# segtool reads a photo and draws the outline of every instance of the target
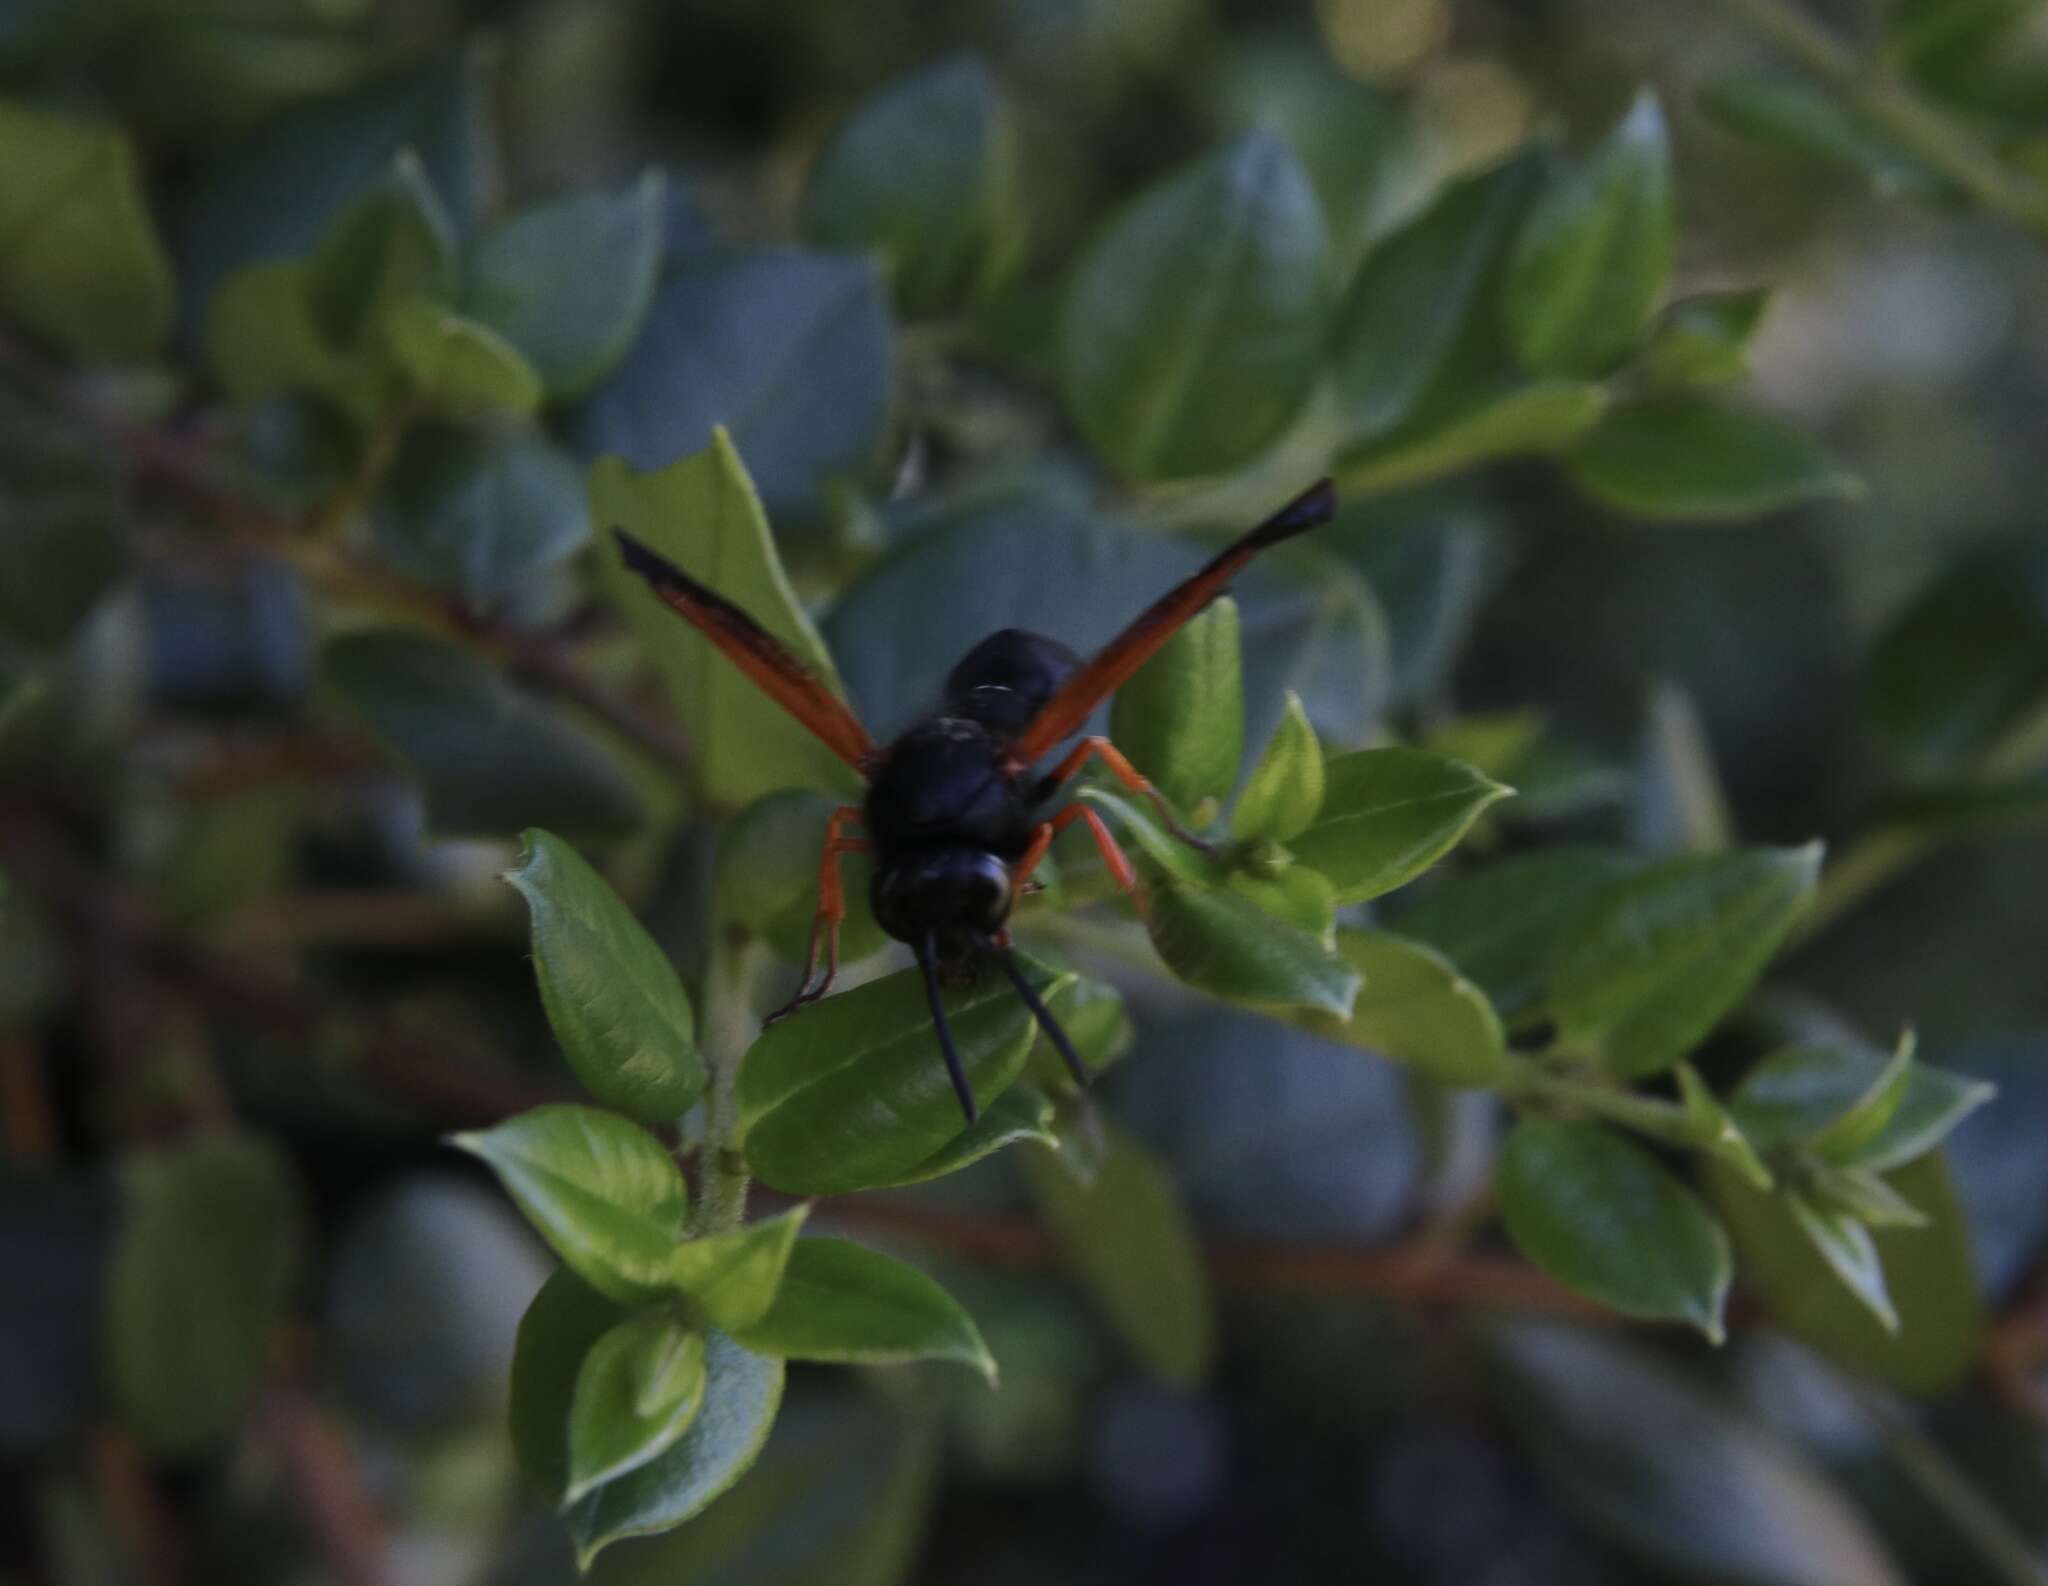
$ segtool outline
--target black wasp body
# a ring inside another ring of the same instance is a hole
[[[1013,907],[1060,830],[1084,822],[1117,882],[1143,907],[1135,873],[1098,814],[1084,803],[1054,807],[1060,787],[1095,758],[1128,790],[1149,798],[1177,837],[1201,848],[1148,781],[1105,737],[1085,737],[1044,773],[1038,764],[1080,730],[1094,709],[1218,594],[1256,553],[1328,520],[1335,505],[1327,480],[1294,499],[1155,602],[1089,660],[1044,636],[1008,628],[979,643],[949,673],[938,709],[886,745],[878,745],[833,689],[747,614],[624,532],[617,533],[625,563],[749,677],[869,781],[864,802],[837,808],[827,824],[808,962],[803,983],[776,1019],[825,995],[837,973],[839,927],[846,911],[838,859],[849,852],[873,853],[870,907],[885,932],[910,945],[922,972],[941,1049],[965,1116],[974,1121],[976,1104],[948,1025],[940,982],[990,960],[1004,973],[1080,1082],[1086,1068],[1010,952],[1007,924]]]

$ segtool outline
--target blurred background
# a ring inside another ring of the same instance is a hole
[[[1342,736],[1534,711],[1549,758],[1514,779],[1547,797],[1483,836],[1496,852],[1552,837],[1635,840],[1653,823],[1675,715],[1745,841],[1850,843],[1898,818],[1902,734],[1938,761],[1988,736],[1914,693],[1921,663],[1876,664],[1907,614],[1937,625],[1995,729],[2048,687],[2048,548],[2039,513],[2048,383],[2048,236],[1944,180],[1820,97],[1735,95],[1725,85],[1794,64],[1779,6],[1649,0],[532,0],[0,0],[0,95],[124,125],[181,294],[170,348],[154,359],[68,360],[16,325],[0,378],[0,689],[35,678],[0,742],[0,1094],[9,1118],[0,1200],[0,1583],[557,1582],[575,1576],[568,1542],[513,1471],[503,1408],[515,1326],[552,1262],[490,1181],[437,1142],[568,1088],[533,988],[505,842],[430,839],[419,779],[390,766],[315,664],[331,591],[295,562],[229,547],[233,522],[319,498],[334,438],[302,403],[212,404],[204,374],[207,294],[350,164],[410,146],[470,215],[665,174],[661,280],[649,329],[617,372],[556,416],[548,460],[618,450],[651,467],[733,423],[791,569],[872,721],[901,720],[969,617],[1144,597],[1150,562],[1108,594],[1040,579],[1034,536],[1119,497],[1098,487],[1045,389],[1049,302],[1119,201],[1254,125],[1277,130],[1310,174],[1339,259],[1356,260],[1445,186],[1536,136],[1583,146],[1652,85],[1677,149],[1680,290],[1773,285],[1747,395],[1819,437],[1867,486],[1861,498],[1709,526],[1644,523],[1590,503],[1543,464],[1511,463],[1369,505],[1343,527],[1370,590],[1352,669],[1325,686],[1317,723]],[[1917,1320],[1900,1355],[1796,1343],[1739,1296],[1728,1346],[1566,1318],[1483,1231],[1465,1279],[1415,1275],[1410,1239],[1483,1181],[1500,1110],[1313,1039],[1121,974],[1136,1035],[1105,1102],[1164,1157],[1212,1254],[1217,1343],[1205,1382],[1178,1381],[1062,1271],[1008,1160],[848,1216],[943,1276],[988,1334],[1003,1389],[941,1365],[866,1374],[801,1367],[762,1466],[685,1532],[614,1549],[597,1574],[615,1583],[1665,1582],[1801,1586],[2048,1581],[2048,1148],[2048,849],[2033,772],[1976,807],[1943,802],[1774,973],[1772,1009],[1889,1036],[1913,1023],[1929,1058],[2002,1087],[1948,1144],[1959,1212],[1891,1282]],[[1006,93],[1018,155],[1014,262],[972,324],[848,287],[734,273],[730,261],[799,241],[808,176],[836,126],[879,88],[969,53]],[[281,1148],[291,1208],[237,1233],[280,1297],[253,1394],[209,1343],[238,1317],[122,1342],[116,1270],[208,1286],[177,1224],[124,1218],[123,1153],[229,1113]],[[1919,102],[2048,181],[2048,8],[2020,0],[1843,0],[1794,15],[1848,42],[1884,35]],[[493,779],[558,779],[565,805],[634,800],[660,814],[611,851],[631,894],[685,969],[696,964],[711,852],[659,754],[663,705],[634,692],[642,754],[591,788],[542,730],[454,745]],[[480,621],[555,636],[506,656],[521,678],[562,683],[561,643],[588,641],[626,691],[631,645],[579,627],[579,585],[563,558],[494,590]],[[951,613],[952,575],[898,555],[933,516],[1005,513],[1015,533],[993,576],[1035,586]],[[689,384],[702,367],[756,366],[779,346],[717,339],[746,313],[802,326],[822,384],[757,382],[737,414]],[[139,1349],[173,1385],[168,1440],[110,1411],[107,1358]],[[401,458],[369,532],[388,551],[436,487]],[[567,499],[564,550],[582,543],[581,482],[541,461],[509,487],[522,501]],[[33,267],[34,214],[0,201],[0,272]],[[234,499],[211,500],[193,457],[234,459]],[[1253,672],[1254,742],[1279,703]]]

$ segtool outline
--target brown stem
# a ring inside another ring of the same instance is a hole
[[[258,1409],[258,1429],[276,1455],[334,1576],[346,1586],[385,1586],[392,1579],[389,1542],[383,1515],[371,1494],[353,1450],[329,1416],[301,1386],[283,1379],[273,1381],[265,1390]]]

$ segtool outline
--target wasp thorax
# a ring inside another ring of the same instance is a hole
[[[914,943],[929,935],[941,938],[992,934],[1001,928],[1012,907],[1012,888],[1007,865],[1000,857],[981,849],[956,846],[916,850],[894,859],[876,871],[871,890],[871,905],[876,920],[891,937]]]

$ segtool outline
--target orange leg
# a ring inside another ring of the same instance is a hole
[[[1098,813],[1088,805],[1072,804],[1035,828],[1032,841],[1012,870],[1013,883],[1021,889],[1047,854],[1057,833],[1077,821],[1084,822],[1118,886],[1128,894],[1142,915],[1146,910],[1147,901],[1133,866]]]
[[[1170,832],[1181,841],[1210,857],[1215,857],[1217,852],[1214,846],[1182,824],[1159,791],[1107,737],[1090,736],[1082,739],[1048,774],[1042,786],[1049,792],[1074,775],[1092,758],[1098,758],[1118,782],[1128,791],[1148,799]]]
[[[792,1000],[768,1015],[763,1024],[771,1024],[826,995],[840,968],[839,934],[846,910],[844,889],[838,860],[845,854],[870,852],[870,843],[862,838],[845,836],[843,827],[862,818],[858,806],[839,806],[830,816],[826,828],[819,873],[819,905],[812,921],[804,978]],[[825,949],[826,966],[823,978],[811,986],[818,969],[821,946]]]

